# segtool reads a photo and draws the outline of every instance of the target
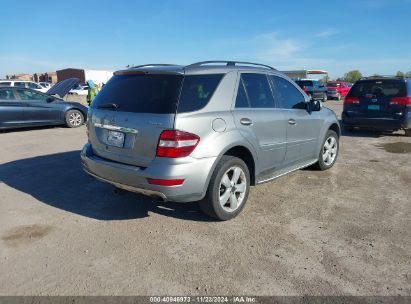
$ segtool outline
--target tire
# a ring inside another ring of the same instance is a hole
[[[411,137],[411,129],[407,129],[403,130],[405,131],[405,136],[410,137]]]
[[[76,128],[81,126],[84,122],[84,116],[82,112],[78,110],[70,110],[66,112],[65,119],[67,127],[72,128]]]
[[[332,130],[328,130],[326,135],[322,143],[317,164],[316,165],[317,168],[322,171],[325,170],[330,169],[335,163],[337,159],[339,150],[339,138],[336,132]],[[329,148],[326,147],[326,143],[328,143]],[[331,153],[334,149],[334,153],[332,155]],[[327,156],[325,156],[327,152],[328,150],[328,152]],[[325,159],[323,158],[326,157]]]
[[[229,220],[237,216],[243,209],[248,198],[250,187],[250,174],[247,166],[244,161],[236,157],[230,156],[223,156],[215,168],[210,180],[207,190],[206,196],[199,203],[200,209],[209,216],[222,221]],[[238,175],[237,184],[233,180],[235,172]],[[242,185],[240,191],[235,191],[240,189],[239,185]]]
[[[328,97],[326,93],[324,93],[323,96],[323,100],[321,101],[326,102],[328,99]]]

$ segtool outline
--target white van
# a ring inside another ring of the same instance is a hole
[[[0,80],[0,86],[6,86],[27,88],[42,92],[44,93],[48,91],[49,89],[43,87],[37,83],[32,81],[16,80]]]

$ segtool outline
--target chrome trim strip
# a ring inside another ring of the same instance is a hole
[[[280,174],[265,180],[260,181],[259,180],[257,184],[259,184],[263,183],[268,182],[275,179],[290,173],[294,171],[296,171],[309,166],[314,164],[319,160],[314,160],[314,161],[298,167],[286,172]]]
[[[128,128],[117,126],[103,124],[97,123],[95,123],[94,126],[95,127],[103,128],[109,130],[118,131],[126,133],[138,134],[138,130],[132,128]]]
[[[123,189],[128,191],[146,195],[147,196],[155,196],[160,197],[163,201],[167,201],[167,199],[166,195],[160,192],[156,191],[139,188],[111,181],[96,175],[87,170],[88,169],[83,168],[84,171],[91,176],[103,182],[105,182],[113,185],[118,188]]]

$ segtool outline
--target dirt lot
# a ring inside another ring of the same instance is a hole
[[[0,295],[186,295],[191,294],[303,295],[411,295],[411,138],[406,138],[401,134],[385,134],[362,132],[345,134],[341,139],[342,149],[336,166],[327,172],[301,170],[269,183],[253,188],[245,210],[238,218],[228,222],[214,222],[201,214],[196,204],[157,203],[136,194],[114,194],[111,185],[101,183],[84,174],[80,168],[79,151],[86,140],[85,127],[77,129],[48,128],[10,132],[0,135]],[[341,102],[328,101],[338,114],[341,110]]]

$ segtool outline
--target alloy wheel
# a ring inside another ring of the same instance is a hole
[[[225,211],[229,212],[233,212],[237,210],[243,203],[247,188],[247,183],[246,176],[244,172],[240,167],[235,166],[230,168],[226,171],[222,177],[219,188],[219,201],[221,206]]]
[[[332,165],[336,158],[338,150],[338,143],[335,137],[331,136],[326,139],[326,140],[323,147],[323,152],[322,156],[323,158],[323,162],[328,166]]]
[[[82,123],[82,119],[81,114],[80,114],[76,112],[70,114],[69,119],[70,124],[74,126],[78,126]]]

